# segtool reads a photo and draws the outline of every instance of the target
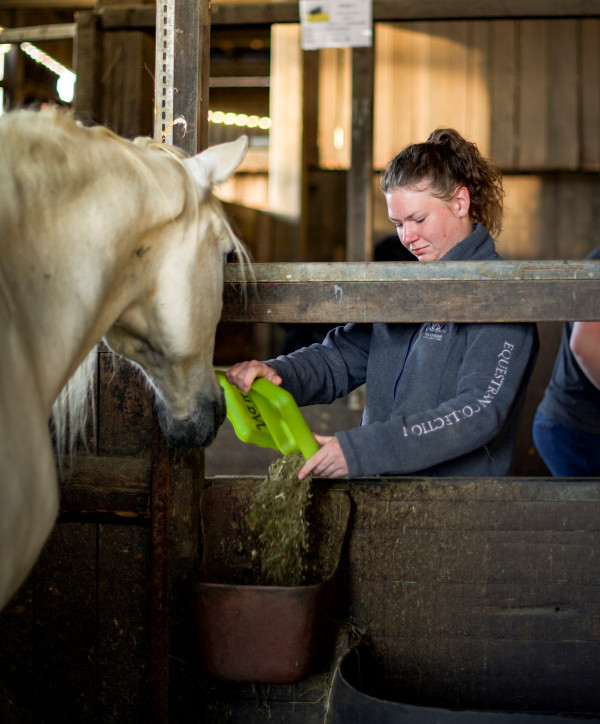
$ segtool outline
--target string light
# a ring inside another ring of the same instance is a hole
[[[20,49],[35,61],[41,64],[59,76],[57,82],[57,90],[60,99],[64,102],[72,102],[74,95],[74,88],[76,79],[76,75],[50,56],[35,46],[28,42],[24,42],[20,44]]]
[[[215,124],[234,125],[239,127],[256,128],[263,130],[269,130],[271,126],[271,119],[268,117],[260,117],[256,115],[238,114],[231,112],[214,111],[208,110],[208,121]]]

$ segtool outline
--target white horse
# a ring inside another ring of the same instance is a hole
[[[149,139],[124,140],[104,128],[84,128],[65,114],[52,109],[44,112],[21,111],[4,115],[0,120],[0,609],[29,574],[55,522],[59,495],[55,460],[48,425],[51,410],[62,389],[102,337],[112,350],[141,366],[156,390],[161,426],[171,444],[193,446],[209,445],[225,415],[224,400],[212,368],[215,331],[221,312],[225,258],[234,248],[244,254],[211,187],[226,180],[239,165],[247,149],[247,138],[213,147],[190,159]]]

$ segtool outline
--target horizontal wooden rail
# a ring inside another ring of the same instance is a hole
[[[72,39],[75,37],[76,27],[76,23],[56,23],[58,24],[31,26],[5,29],[0,31],[0,43],[41,42],[51,40]]]
[[[296,323],[397,322],[447,321],[462,322],[495,322],[600,320],[600,261],[488,261],[484,262],[384,263],[284,263],[251,265],[255,282],[246,285],[246,294],[241,293],[243,271],[238,264],[229,264],[224,295],[223,321]]]
[[[68,474],[61,501],[61,520],[90,520],[147,525],[150,517],[151,476],[149,459],[114,457],[76,456],[73,470]],[[600,488],[598,480],[591,478],[578,479],[533,477],[513,478],[480,478],[436,479],[435,485],[446,490],[449,497],[477,502],[497,500],[501,502],[532,499],[538,502],[546,501],[559,503],[568,500],[577,500],[588,503],[600,503]],[[352,483],[366,488],[387,486],[391,483],[402,483],[412,499],[427,499],[430,495],[427,483],[430,478],[400,477],[357,478]],[[222,486],[235,485],[256,485],[263,479],[258,476],[218,476],[206,479],[206,485]],[[346,489],[347,480],[323,481],[324,486]],[[596,515],[597,529],[600,522]]]
[[[151,459],[119,457],[76,455],[63,473],[64,487],[61,498],[61,520],[84,520],[89,518],[122,523],[127,522],[147,524],[150,517]]]
[[[600,16],[600,8],[597,0],[507,0],[500,2],[493,0],[373,0],[373,18],[375,22],[386,21],[492,19],[592,17]],[[298,0],[284,0],[276,2],[258,2],[222,3],[214,2],[211,6],[211,26],[245,25],[268,25],[276,23],[300,23]],[[153,5],[112,5],[99,10],[103,29],[148,28],[155,26],[155,10]]]

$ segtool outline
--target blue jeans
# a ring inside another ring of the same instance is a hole
[[[600,435],[582,432],[550,420],[538,411],[535,416],[533,424],[533,437],[536,448],[554,477],[592,477],[600,475]]]

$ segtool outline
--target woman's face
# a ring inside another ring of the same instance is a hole
[[[438,261],[452,248],[468,236],[472,230],[472,223],[469,217],[470,197],[467,187],[458,187],[450,201],[442,200],[431,193],[429,184],[423,184],[394,188],[385,194],[389,218],[395,226],[401,243],[421,261]]]

